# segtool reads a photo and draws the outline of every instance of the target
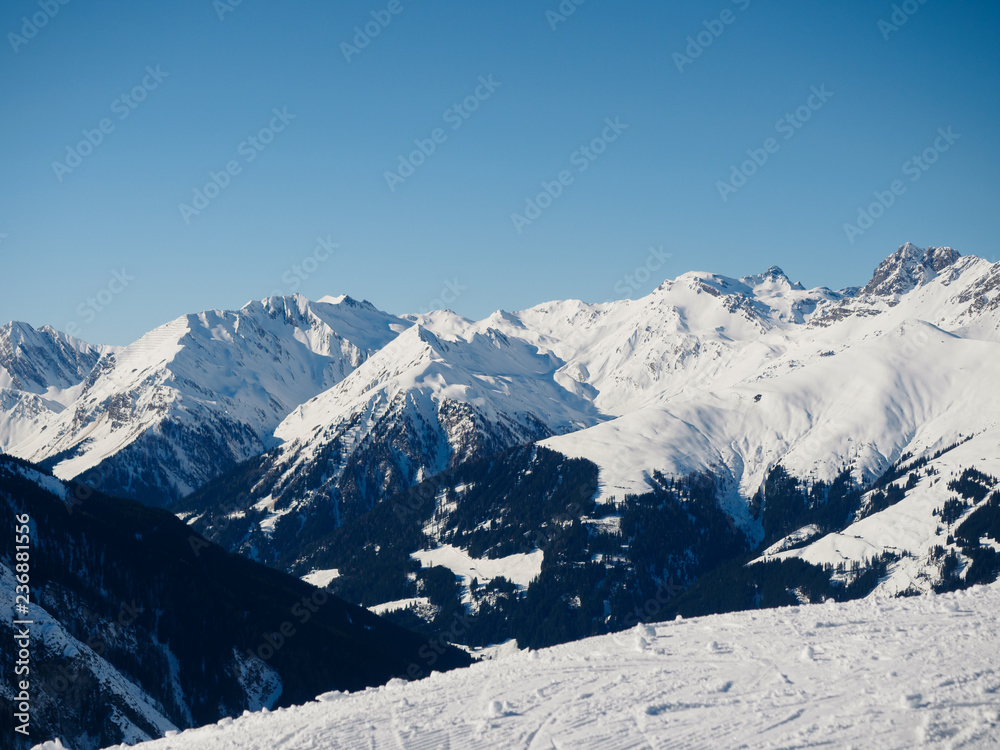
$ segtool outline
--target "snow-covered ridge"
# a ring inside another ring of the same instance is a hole
[[[276,517],[317,502],[334,504],[342,499],[370,504],[379,497],[346,495],[359,484],[351,478],[360,473],[382,483],[384,493],[401,489],[468,459],[483,457],[513,446],[598,423],[603,418],[588,398],[564,387],[557,374],[562,362],[552,353],[491,327],[465,331],[462,337],[442,337],[418,323],[404,331],[336,385],[293,410],[276,428],[273,436],[283,443],[267,456],[267,485],[253,488],[251,495],[262,507],[278,509],[260,525],[283,522]],[[321,473],[323,479],[306,486],[299,479],[308,472]]]
[[[1000,340],[1000,266],[944,248],[920,249],[908,243],[882,262],[857,294],[805,288],[776,267],[739,279],[703,272],[684,273],[641,299],[595,304],[572,300],[546,303],[518,312],[499,311],[477,323],[444,311],[396,318],[344,295],[311,302],[298,295],[251,302],[238,311],[207,311],[170,322],[121,351],[98,350],[59,334],[6,326],[9,341],[47,341],[45,358],[21,344],[0,377],[17,371],[23,388],[0,390],[0,448],[37,461],[51,459],[58,476],[72,477],[97,467],[112,487],[130,494],[150,489],[141,467],[150,461],[158,467],[152,494],[170,497],[190,491],[225,468],[276,446],[277,493],[258,497],[273,505],[284,489],[300,493],[295,478],[332,455],[340,457],[319,473],[331,488],[354,457],[378,441],[406,442],[414,463],[400,466],[387,492],[481,452],[540,438],[562,453],[590,458],[602,468],[602,499],[647,488],[649,472],[681,473],[707,469],[721,474],[730,487],[733,516],[779,460],[796,475],[828,478],[848,462],[860,477],[872,477],[908,448],[917,432],[952,441],[958,422],[968,431],[992,430],[983,407],[956,415],[953,404],[993,402],[994,348]],[[58,363],[44,368],[32,363],[38,357]],[[73,376],[66,357],[82,361]]]
[[[281,750],[308,747],[439,747],[514,748],[735,747],[988,747],[1000,743],[1000,654],[995,647],[995,624],[1000,612],[1000,586],[994,585],[951,594],[891,600],[880,599],[739,613],[650,625],[535,652],[515,653],[413,683],[398,681],[357,694],[327,693],[305,706],[246,715],[138,746],[152,750]]]
[[[922,251],[908,244],[878,267],[871,282],[855,297],[823,290],[797,291],[771,271],[787,294],[807,295],[775,315],[776,306],[747,295],[744,282],[690,273],[631,306],[649,308],[637,316],[623,357],[623,335],[600,335],[614,313],[594,310],[593,319],[565,318],[576,330],[559,339],[567,369],[599,392],[595,404],[619,416],[615,420],[545,441],[554,450],[595,461],[602,469],[602,498],[646,490],[648,474],[655,468],[668,474],[707,469],[729,479],[734,493],[732,508],[739,518],[739,500],[751,497],[771,468],[780,462],[796,476],[828,480],[849,464],[860,479],[871,480],[905,451],[954,442],[960,434],[996,430],[999,405],[994,385],[1000,373],[1000,266],[941,247]],[[520,314],[538,325],[561,317],[549,307]],[[699,285],[720,294],[706,304],[688,298]],[[805,303],[816,307],[796,318]]]
[[[273,443],[273,429],[292,409],[343,379],[373,353],[391,341],[411,324],[346,297],[339,301],[313,302],[296,295],[251,302],[238,311],[215,310],[183,316],[150,332],[125,348],[98,351],[51,334],[49,339],[90,357],[79,369],[77,385],[67,384],[66,365],[49,376],[65,386],[77,388],[60,408],[31,407],[26,395],[2,413],[9,426],[0,421],[0,448],[37,462],[56,456],[55,474],[70,479],[109,461],[100,471],[106,487],[126,494],[174,496],[187,493],[232,464],[258,454]],[[21,347],[10,366],[0,372],[36,372],[23,363],[42,358]],[[153,487],[143,465],[155,465]]]

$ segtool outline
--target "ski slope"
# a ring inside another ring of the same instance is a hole
[[[1000,584],[950,594],[899,599],[877,599],[730,614],[637,627],[620,634],[593,638],[536,652],[520,652],[413,683],[394,680],[384,687],[354,694],[329,693],[304,706],[268,713],[254,713],[137,746],[145,750],[317,750],[329,748],[601,748],[844,748],[980,748],[1000,745],[1000,652],[996,647],[996,625],[1000,610]]]

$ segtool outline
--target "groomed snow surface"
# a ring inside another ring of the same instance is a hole
[[[595,748],[610,750],[629,748],[910,748],[917,747],[980,748],[1000,745],[1000,652],[997,648],[1000,584],[951,594],[816,605],[730,614],[637,627],[623,633],[584,640],[536,652],[520,652],[414,683],[395,680],[385,687],[352,694],[329,693],[304,706],[268,713],[249,714],[138,746],[145,750],[276,750],[342,748]]]

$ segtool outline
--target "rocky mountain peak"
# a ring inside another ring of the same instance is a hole
[[[944,269],[956,262],[961,254],[949,247],[929,247],[925,250],[907,242],[876,267],[870,282],[861,290],[860,295],[891,296],[904,294],[928,282]]]
[[[756,287],[766,284],[784,286],[790,289],[803,290],[804,288],[801,284],[792,282],[778,265],[772,265],[762,273],[753,275],[745,276],[740,279],[743,283],[751,287]]]

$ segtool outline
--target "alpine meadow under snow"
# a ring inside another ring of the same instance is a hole
[[[106,530],[107,551],[140,519],[176,570],[243,571],[267,590],[329,596],[333,604],[309,639],[332,631],[377,653],[379,638],[357,631],[357,606],[369,608],[379,636],[408,632],[409,641],[361,682],[373,686],[358,694],[325,693],[317,704],[284,708],[312,688],[305,637],[263,667],[243,656],[283,623],[280,606],[244,631],[214,634],[227,650],[217,695],[199,695],[190,675],[206,668],[187,641],[145,664],[136,655],[171,649],[161,638],[184,623],[140,616],[141,637],[116,626],[82,572],[41,593],[52,644],[70,643],[94,681],[120,702],[119,723],[102,727],[80,701],[68,747],[85,750],[202,725],[151,747],[595,747],[860,745],[978,747],[999,737],[994,627],[1000,608],[1000,354],[1000,263],[906,243],[882,262],[862,287],[805,289],[775,267],[739,279],[697,271],[668,280],[640,299],[595,304],[566,299],[472,321],[447,311],[395,316],[344,295],[312,301],[297,295],[182,316],[125,347],[93,346],[56,331],[15,322],[0,328],[0,450],[6,453],[0,497],[41,504],[53,532],[73,539],[73,512],[87,493],[100,490],[100,506],[124,509]],[[76,540],[70,557],[92,577],[113,555]],[[406,656],[446,641],[491,660],[457,670],[469,657],[448,646],[446,659]],[[112,583],[125,593],[175,584],[140,573]],[[250,585],[224,606],[224,616],[264,606]],[[212,562],[188,560],[184,533],[212,548]],[[358,689],[347,682],[331,656],[328,690]],[[114,647],[105,655],[87,651],[93,634]],[[76,614],[80,602],[101,612],[97,622]],[[53,496],[66,499],[70,517],[50,507]],[[176,598],[212,596],[209,585]],[[177,686],[170,696],[156,686],[163,677]],[[236,708],[262,711],[232,721]],[[194,716],[182,705],[198,696]]]

